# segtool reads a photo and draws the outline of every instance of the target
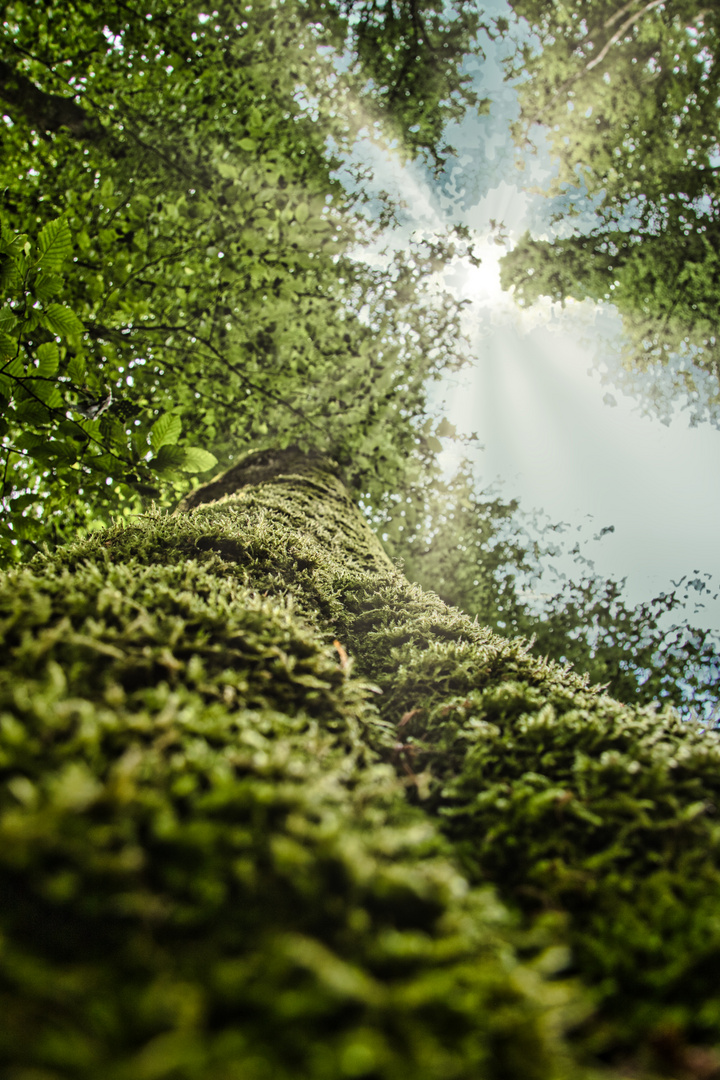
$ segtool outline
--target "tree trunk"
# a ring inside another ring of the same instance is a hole
[[[189,498],[174,516],[149,515],[43,558],[1,580],[0,611],[6,667],[0,682],[0,862],[2,913],[0,1058],[20,1077],[335,1079],[341,1077],[526,1080],[585,1075],[583,1065],[568,1066],[562,1028],[575,1023],[573,1055],[635,1055],[645,1068],[655,1047],[676,1071],[710,1077],[714,1059],[687,1042],[719,1040],[718,830],[712,819],[720,778],[717,740],[669,714],[633,713],[570,673],[533,656],[521,642],[504,641],[405,580],[391,564],[329,461],[292,451],[255,454]],[[596,1012],[575,985],[556,978],[566,966],[593,988]]]

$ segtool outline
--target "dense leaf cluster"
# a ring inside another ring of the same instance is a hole
[[[143,494],[170,500],[187,488],[185,476],[231,460],[243,446],[306,440],[350,462],[366,485],[382,489],[398,481],[414,451],[431,454],[415,423],[423,413],[425,379],[458,357],[455,309],[449,299],[425,297],[422,283],[442,256],[443,244],[416,245],[387,272],[363,267],[350,254],[371,228],[331,174],[336,161],[327,146],[345,147],[363,127],[378,137],[392,95],[394,131],[408,136],[408,152],[430,147],[438,123],[467,97],[457,58],[470,42],[477,19],[460,5],[456,18],[427,5],[415,14],[428,24],[427,38],[406,43],[413,54],[412,96],[405,93],[410,74],[395,56],[412,22],[407,11],[399,29],[390,10],[373,21],[375,42],[383,38],[387,61],[376,72],[377,49],[362,66],[343,71],[337,52],[366,26],[362,12],[269,3],[225,3],[206,13],[200,5],[36,3],[15,0],[2,5],[0,99],[7,111],[2,123],[3,255],[3,482],[4,518],[0,553],[6,561],[39,544],[119,513],[138,513]],[[420,86],[426,82],[422,124],[414,129]],[[428,50],[441,50],[444,61],[427,65]],[[46,252],[51,231],[61,242]]]

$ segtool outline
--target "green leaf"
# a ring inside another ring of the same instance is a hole
[[[159,472],[183,468],[183,464],[186,459],[186,449],[174,445],[164,444],[160,448],[156,457],[150,460],[149,464],[151,468]]]
[[[0,359],[4,360],[5,359],[12,356],[16,352],[18,345],[17,340],[12,338],[8,335],[3,333],[0,330]]]
[[[295,209],[294,215],[297,222],[301,224],[305,222],[309,215],[309,208],[307,202],[301,202]]]
[[[50,273],[40,272],[35,279],[31,291],[35,298],[44,301],[49,299],[57,294],[62,288],[64,283],[61,275]]]
[[[217,171],[222,178],[236,180],[239,176],[239,169],[234,165],[228,162],[220,162],[217,167]]]
[[[61,337],[68,338],[77,338],[85,329],[82,323],[72,310],[57,303],[52,303],[41,314],[39,319],[40,325]]]
[[[239,147],[247,152],[254,152],[257,148],[257,144],[256,140],[246,137],[239,140]]]
[[[46,439],[46,435],[41,435],[36,432],[27,430],[18,435],[14,440],[14,445],[21,449],[31,451],[38,447],[44,446]],[[15,414],[12,419],[16,419]]]
[[[162,446],[169,445],[173,445],[177,443],[182,427],[180,418],[174,415],[165,413],[154,423],[150,433],[150,440],[153,450],[157,453]]]
[[[41,445],[27,449],[27,453],[29,457],[43,465],[50,465],[54,463],[54,455],[49,452],[46,441],[44,439]]]
[[[86,364],[85,357],[81,354],[77,354],[69,360],[67,367],[68,374],[73,383],[78,386],[82,386],[85,382],[86,368]]]
[[[58,386],[53,382],[36,379],[30,383],[34,395],[39,398],[50,408],[58,408],[64,403]]]
[[[63,420],[58,424],[57,429],[58,433],[62,435],[66,440],[71,439],[81,443],[87,442],[88,438],[87,434],[76,422],[69,420]]]
[[[40,523],[33,518],[13,515],[12,520],[12,531],[14,535],[19,538],[33,537],[37,536],[40,530]]]
[[[14,357],[11,361],[3,365],[2,372],[5,375],[11,377],[22,377],[25,373],[25,367],[22,359],[19,355]]]
[[[53,440],[45,444],[48,455],[53,461],[66,464],[73,464],[76,460],[77,456],[75,447],[69,442]]]
[[[185,449],[185,457],[180,467],[183,471],[193,473],[198,473],[207,471],[217,465],[218,460],[210,451],[195,447],[189,447]]]
[[[102,475],[119,476],[125,471],[125,463],[109,453],[103,453],[98,455],[84,457],[84,463]]]
[[[51,420],[52,416],[47,407],[42,403],[34,399],[27,399],[16,405],[16,415],[17,419],[26,423],[41,424],[47,423]]]
[[[457,434],[456,426],[448,421],[447,418],[443,418],[437,428],[435,433],[439,438],[447,437],[454,438]]]
[[[72,252],[72,243],[70,230],[66,220],[62,219],[57,219],[48,223],[41,231],[38,238],[38,248],[39,254],[38,265],[45,269],[59,269]]]
[[[4,255],[0,257],[0,290],[4,291],[12,289],[19,283],[20,277],[20,273],[16,260],[9,255]]]
[[[36,354],[39,361],[37,369],[37,375],[44,377],[52,377],[57,373],[59,365],[59,349],[57,343],[53,342],[46,342],[37,347]]]
[[[27,493],[13,498],[10,505],[11,507],[11,512],[16,512],[21,511],[32,505],[36,502],[36,496],[32,493]]]

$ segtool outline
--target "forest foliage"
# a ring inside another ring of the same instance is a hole
[[[679,396],[688,399],[694,418],[718,422],[720,399],[720,339],[717,334],[718,240],[720,233],[720,126],[717,109],[720,74],[720,12],[716,6],[689,2],[582,0],[551,4],[514,0],[511,5],[526,27],[525,41],[509,63],[509,74],[520,79],[521,114],[513,132],[519,144],[527,146],[546,137],[558,168],[546,193],[551,197],[550,224],[544,235],[526,234],[504,261],[503,282],[526,305],[542,294],[561,301],[590,299],[614,304],[622,316],[625,338],[623,349],[624,383],[654,412],[667,419]]]
[[[183,473],[202,473],[251,444],[308,441],[353,464],[358,476],[373,472],[373,461],[385,462],[384,483],[391,482],[399,459],[424,438],[412,425],[423,413],[424,381],[447,360],[455,332],[449,301],[416,303],[442,244],[421,246],[389,274],[373,273],[348,255],[370,228],[334,179],[327,140],[341,146],[353,135],[352,114],[371,126],[383,100],[351,72],[340,77],[331,60],[349,25],[338,13],[321,25],[300,5],[227,6],[212,15],[186,5],[90,6],[5,4],[3,96],[7,104],[1,183],[5,192],[3,251],[4,498],[12,526],[2,537],[6,559],[54,529],[58,536],[99,516],[139,509],[143,494],[167,500],[186,488]],[[434,146],[435,123],[458,106],[439,104],[451,75],[456,96],[462,94],[452,58],[472,32],[452,22],[447,38],[431,36],[433,47],[448,44],[445,83],[442,64],[431,67],[432,123],[408,134],[409,147]],[[413,105],[405,121],[416,129],[422,78],[413,74]],[[398,87],[412,76],[404,67],[397,74]]]
[[[361,134],[440,171],[448,150],[441,138],[447,121],[488,107],[461,69],[464,55],[479,52],[477,33],[488,22],[475,5],[426,3],[219,3],[210,9],[198,4],[36,2],[4,2],[0,57],[2,230],[0,234],[0,371],[3,515],[0,524],[0,556],[6,565],[116,519],[130,520],[150,505],[171,506],[197,481],[250,447],[313,446],[340,461],[374,525],[411,576],[505,633],[536,637],[536,648],[573,663],[629,700],[701,701],[714,688],[713,641],[702,632],[656,625],[659,612],[680,609],[680,595],[661,597],[647,610],[628,610],[616,585],[586,574],[539,613],[523,599],[521,577],[538,569],[544,546],[535,534],[520,530],[516,504],[479,492],[466,469],[449,481],[441,477],[436,458],[452,428],[427,412],[427,383],[465,360],[458,303],[432,286],[433,273],[455,252],[472,252],[471,235],[460,227],[443,237],[420,237],[385,270],[369,266],[356,254],[393,219],[389,198],[378,220],[366,208],[361,174],[351,191],[336,178],[342,155]],[[562,45],[558,35],[544,46],[549,62]],[[535,87],[546,68],[530,69]]]

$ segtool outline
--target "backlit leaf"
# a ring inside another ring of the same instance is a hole
[[[61,337],[69,339],[77,338],[84,330],[84,326],[72,310],[57,303],[52,303],[39,316],[40,325]]]
[[[41,231],[38,238],[38,250],[39,256],[38,265],[45,269],[59,269],[72,252],[72,243],[69,225],[65,219],[57,219],[48,223]]]
[[[185,448],[185,457],[180,467],[183,471],[193,473],[199,473],[207,471],[217,465],[218,459],[210,452],[201,448],[193,447]]]
[[[83,354],[76,354],[70,358],[67,368],[67,373],[74,384],[80,386],[84,385],[86,370],[86,362]]]
[[[37,369],[37,375],[44,377],[51,377],[57,373],[59,365],[59,349],[57,343],[53,342],[46,342],[37,347],[36,351],[36,355],[39,361]]]
[[[153,450],[157,452],[163,446],[176,444],[182,429],[182,423],[178,416],[167,413],[163,415],[154,423],[150,433],[150,439]]]
[[[160,472],[183,468],[183,463],[187,454],[184,448],[168,444],[164,444],[160,448],[156,457],[149,462],[150,467]]]

